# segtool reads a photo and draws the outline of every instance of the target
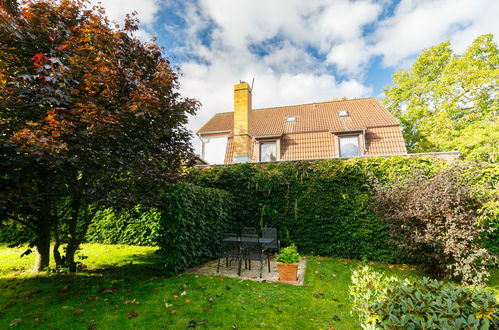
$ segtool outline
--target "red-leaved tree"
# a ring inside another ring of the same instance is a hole
[[[51,240],[55,243],[53,251],[56,264],[74,269],[75,254],[95,213],[100,209],[112,205],[129,205],[154,199],[165,183],[175,181],[191,158],[190,133],[185,127],[188,114],[194,114],[198,107],[198,102],[181,96],[178,91],[178,77],[158,46],[152,42],[141,42],[132,35],[137,28],[137,21],[132,14],[126,19],[123,29],[109,22],[102,8],[89,6],[85,0],[51,0],[47,1],[25,0],[18,7],[8,0],[0,9],[0,162],[0,221],[14,221],[23,225],[34,233],[37,256],[35,271],[48,266]],[[60,252],[60,246],[65,245],[65,254]]]
[[[487,193],[485,187],[478,187],[472,184],[472,179],[463,167],[452,165],[429,177],[418,171],[404,178],[385,183],[374,182],[375,211],[385,220],[390,234],[402,255],[411,259],[434,276],[457,279],[466,284],[484,284],[489,275],[487,267],[495,258],[483,247],[483,234],[488,230],[485,222],[480,220],[482,211],[492,196]]]

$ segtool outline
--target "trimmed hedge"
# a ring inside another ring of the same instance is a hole
[[[428,158],[389,157],[342,160],[335,159],[311,162],[307,161],[258,164],[240,164],[192,169],[190,180],[196,185],[222,189],[230,192],[234,200],[234,212],[232,216],[236,226],[272,227],[278,228],[280,240],[285,244],[295,243],[301,253],[306,254],[376,260],[390,262],[410,260],[398,260],[395,254],[396,249],[390,244],[384,224],[370,208],[372,199],[369,187],[372,175],[384,182],[390,179],[404,176],[417,169],[429,175],[447,166],[446,162]],[[477,178],[481,177],[482,182],[499,182],[499,165],[489,165],[484,167],[470,167],[470,171],[474,171]]]
[[[358,313],[360,324],[365,329],[490,329],[497,329],[499,325],[499,304],[493,293],[484,289],[454,285],[425,277],[417,280],[401,279],[394,277],[388,278],[367,266],[353,272],[352,277],[352,284],[349,289],[353,310]]]
[[[159,234],[159,225],[160,213],[154,209],[148,209],[140,205],[138,205],[133,208],[121,214],[117,214],[110,208],[98,212],[89,227],[86,237],[85,242],[90,243],[113,244],[121,244],[145,246],[156,246]]]
[[[170,186],[161,197],[161,205],[157,208],[161,211],[160,226],[158,240],[159,254],[168,272],[177,273],[189,267],[194,266],[218,256],[219,250],[219,237],[230,228],[231,198],[228,193],[217,189],[204,188],[184,183],[178,183]]]

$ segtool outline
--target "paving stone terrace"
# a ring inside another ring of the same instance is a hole
[[[252,261],[250,270],[244,267],[244,261],[242,264],[241,275],[237,275],[237,259],[230,260],[229,266],[227,269],[225,258],[221,260],[220,268],[220,272],[217,273],[217,269],[218,259],[213,260],[193,268],[186,270],[185,273],[194,274],[204,274],[216,276],[225,276],[235,278],[239,278],[243,280],[249,280],[261,282],[279,282],[279,274],[277,269],[277,265],[273,258],[270,260],[270,273],[268,270],[268,266],[265,260],[263,267],[262,278],[259,277],[260,265],[259,261]],[[298,267],[298,281],[295,285],[303,286],[307,260],[303,256],[300,260]]]

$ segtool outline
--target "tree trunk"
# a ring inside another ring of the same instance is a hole
[[[37,272],[41,271],[49,266],[50,258],[50,229],[48,224],[44,224],[38,233],[37,237],[36,248],[36,258],[35,263],[33,268],[33,272]]]

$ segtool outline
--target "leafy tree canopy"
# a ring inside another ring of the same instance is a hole
[[[0,195],[0,220],[7,219],[21,223],[35,233],[37,250],[47,250],[51,236],[56,242],[54,255],[58,263],[71,263],[78,245],[83,239],[91,219],[97,210],[106,206],[142,202],[157,194],[165,182],[174,181],[191,154],[190,133],[185,127],[187,115],[194,114],[198,107],[198,102],[181,96],[178,91],[178,77],[158,46],[152,42],[142,42],[133,36],[138,23],[133,14],[128,16],[123,28],[110,22],[101,7],[91,7],[85,0],[25,0],[19,7],[0,6]],[[58,246],[67,242],[66,257],[59,256]],[[47,265],[46,255],[42,266]]]
[[[400,69],[393,77],[393,85],[385,88],[383,102],[392,113],[400,119],[409,151],[414,152],[444,151],[459,150],[466,159],[496,162],[499,158],[499,50],[490,33],[476,38],[462,55],[455,54],[450,47],[450,42],[445,42],[423,51],[409,70]]]

